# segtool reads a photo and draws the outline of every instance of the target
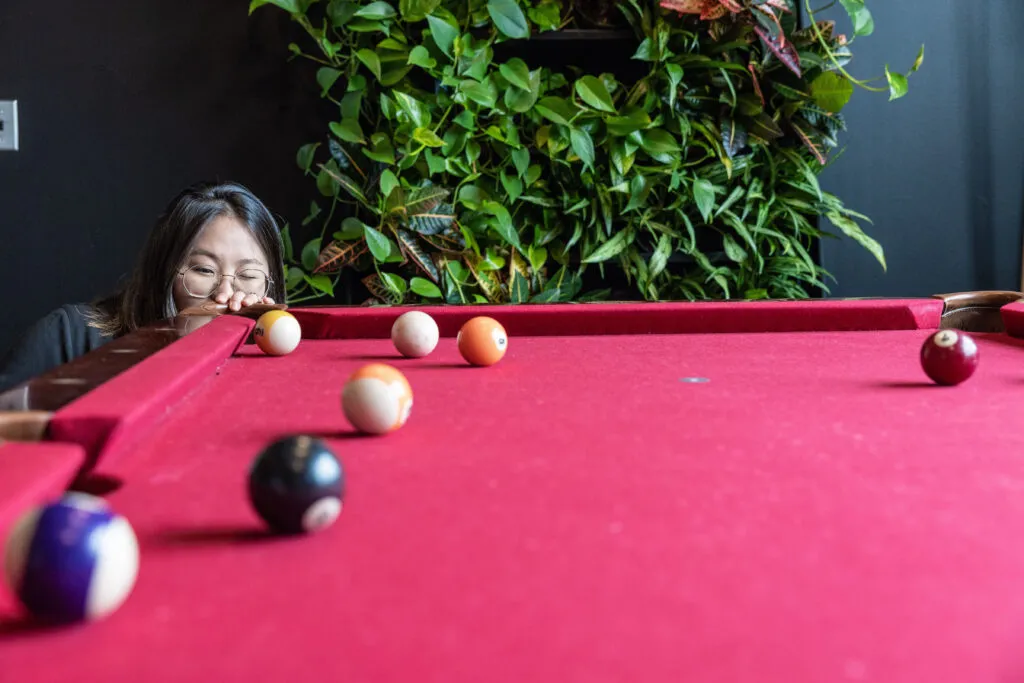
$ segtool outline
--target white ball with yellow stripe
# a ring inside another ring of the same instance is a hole
[[[276,356],[287,355],[296,349],[301,340],[301,328],[296,318],[291,314],[282,310],[272,310],[263,314],[258,320],[254,329],[254,340],[258,347],[266,354]]]

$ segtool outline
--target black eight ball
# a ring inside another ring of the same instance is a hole
[[[332,525],[340,514],[345,490],[345,475],[340,461],[323,440],[313,437],[301,435],[284,437],[273,442],[257,455],[250,469],[248,479],[248,494],[254,509],[273,531],[294,534],[319,531]]]

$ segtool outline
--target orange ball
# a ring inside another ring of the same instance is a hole
[[[484,316],[479,316],[471,319],[464,324],[457,335],[457,344],[459,351],[466,361],[473,365],[480,366],[488,366],[493,365],[502,359],[507,351],[508,343],[507,333],[502,325],[492,318]]]
[[[359,431],[372,434],[384,434],[398,429],[408,420],[413,404],[413,394],[410,384],[402,373],[394,367],[380,363],[372,363],[361,367],[348,378],[342,392],[342,409],[349,422]]]

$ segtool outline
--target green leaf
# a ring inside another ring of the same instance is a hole
[[[321,246],[321,239],[318,237],[311,240],[304,245],[301,255],[300,261],[303,267],[306,271],[310,271],[314,270],[317,264]]]
[[[479,270],[487,272],[500,270],[505,266],[506,260],[489,248],[485,253],[485,257],[481,260],[477,266]]]
[[[440,4],[440,0],[400,0],[399,5],[399,11],[404,21],[409,22],[415,22],[422,21],[425,17],[433,12]]]
[[[499,66],[499,70],[502,76],[512,84],[525,90],[530,90],[531,88],[529,68],[525,62],[518,58],[514,58]]]
[[[449,58],[453,57],[452,49],[455,41],[458,35],[458,29],[450,24],[446,21],[434,15],[428,15],[427,20],[430,27],[431,35],[438,48]]]
[[[697,178],[693,184],[693,190],[694,198],[700,213],[705,223],[709,221],[715,204],[715,192],[713,182],[703,178]]]
[[[748,256],[747,252],[729,235],[724,235],[723,237],[724,249],[726,256],[731,260],[737,263],[741,263],[747,260]]]
[[[321,214],[321,210],[319,206],[315,201],[311,201],[310,206],[310,210],[306,218],[303,218],[302,225],[306,226],[314,220]],[[290,259],[290,246],[286,246],[286,251],[285,260]]]
[[[865,234],[857,223],[851,219],[837,212],[829,212],[827,215],[828,220],[845,234],[853,239],[868,250],[875,257],[885,270],[887,269],[883,248],[876,240]]]
[[[906,95],[908,91],[908,82],[906,76],[895,72],[891,72],[888,65],[885,66],[885,71],[890,90],[890,101],[898,99]]]
[[[332,133],[340,139],[348,142],[357,143],[362,143],[364,139],[362,131],[357,120],[353,119],[346,119],[340,122],[329,122],[329,128]]]
[[[874,30],[874,23],[872,15],[865,5],[864,0],[840,0],[850,18],[853,23],[856,36],[864,36],[871,35]]]
[[[367,149],[363,148],[363,154],[372,160],[391,165],[395,163],[394,151],[389,138],[385,133],[376,133],[371,136],[371,148]]]
[[[595,159],[595,154],[594,145],[591,136],[585,130],[578,128],[571,128],[570,135],[572,148],[575,153],[583,162],[585,166],[593,170]]]
[[[389,290],[400,296],[404,296],[404,295],[408,289],[408,286],[404,279],[399,276],[392,273],[381,272],[380,275],[382,281]]]
[[[581,99],[593,108],[612,113],[616,112],[612,99],[603,81],[592,75],[587,75],[576,81],[575,86],[575,91]]]
[[[561,22],[560,3],[556,2],[548,2],[529,8],[527,11],[529,17],[538,27],[542,31],[556,30]]]
[[[381,64],[379,56],[372,50],[366,48],[359,50],[356,54],[357,58],[380,80],[381,76]]]
[[[252,0],[249,7],[249,11],[250,15],[255,9],[267,4],[272,4],[290,13],[294,14],[299,12],[298,0]]]
[[[661,235],[657,246],[648,263],[648,280],[651,281],[664,270],[672,253],[672,247],[671,238],[667,235]]]
[[[318,83],[322,88],[321,97],[326,97],[328,92],[343,72],[330,67],[321,67],[317,72],[316,79]]]
[[[596,263],[606,261],[620,254],[627,247],[625,231],[619,231],[601,245],[582,261],[584,263]]]
[[[444,146],[444,141],[432,130],[428,128],[416,128],[413,132],[413,139],[420,143],[429,147],[439,148]]]
[[[319,147],[320,143],[311,143],[301,146],[296,155],[296,162],[299,168],[304,172],[308,171],[312,165],[316,149]]]
[[[509,291],[509,297],[510,303],[517,304],[526,303],[529,299],[529,283],[527,278],[517,270],[512,273]]]
[[[525,175],[529,167],[530,155],[529,149],[522,147],[512,151],[511,156],[518,175],[521,179]]]
[[[482,83],[471,80],[465,80],[459,83],[459,90],[463,92],[468,98],[486,107],[493,108],[497,100],[497,90],[492,81],[488,80]]]
[[[342,222],[341,230],[334,235],[336,239],[343,241],[351,241],[363,237],[365,228],[364,223],[358,219],[350,216],[345,218]]]
[[[304,280],[305,276],[301,268],[293,266],[286,266],[287,271],[286,274],[286,288],[289,290],[294,289],[298,284]]]
[[[506,191],[509,196],[510,202],[514,203],[522,193],[523,189],[521,180],[516,176],[509,176],[503,172],[501,172],[500,177],[501,182]]]
[[[418,277],[413,277],[410,281],[410,289],[416,294],[425,298],[438,299],[443,297],[441,290],[432,282],[424,278]]]
[[[641,147],[649,154],[654,157],[676,154],[680,149],[674,137],[668,131],[658,128],[646,130],[641,133]]]
[[[339,28],[345,25],[355,14],[359,7],[357,3],[350,0],[331,0],[326,10],[327,16],[330,20],[332,27]]]
[[[528,23],[524,14],[515,0],[488,0],[487,10],[497,29],[509,38],[522,39],[528,38],[530,34]]]
[[[369,250],[376,260],[382,262],[386,260],[391,252],[391,243],[390,239],[377,229],[368,225],[364,225],[364,234]]]
[[[381,174],[379,183],[381,191],[383,197],[388,198],[394,190],[396,188],[400,186],[399,180],[391,170],[386,170]]]
[[[395,98],[401,110],[406,114],[416,127],[428,127],[430,124],[430,115],[429,111],[424,103],[409,95],[403,92],[394,92]]]
[[[508,244],[515,246],[517,250],[522,250],[521,242],[518,233],[513,225],[511,216],[508,210],[502,205],[492,201],[487,201],[483,202],[483,210],[494,216],[496,220],[490,223]]]
[[[651,119],[648,113],[640,108],[634,108],[623,116],[609,116],[604,119],[609,132],[613,135],[620,136],[626,136],[634,132],[642,130],[648,127],[651,123]]]
[[[407,63],[429,69],[436,67],[437,62],[430,55],[428,50],[422,45],[416,45],[409,54]]]
[[[817,105],[828,112],[837,113],[843,109],[852,97],[854,90],[854,85],[846,78],[837,73],[826,71],[813,80],[810,86],[811,95]]]
[[[645,203],[653,187],[651,180],[642,174],[636,174],[630,182],[630,198],[628,203],[623,210],[624,213],[643,206]]]
[[[393,17],[397,14],[391,4],[382,0],[378,0],[360,8],[355,14],[355,16],[371,20],[381,20]]]
[[[912,74],[918,71],[923,63],[925,55],[925,49],[924,45],[922,45],[909,73]]]
[[[535,108],[541,115],[557,124],[568,125],[575,113],[574,109],[566,99],[550,96],[542,98],[536,105]]]
[[[322,274],[316,274],[318,275],[308,276],[303,275],[303,279],[315,289],[330,296],[334,296],[333,288],[333,284],[329,276]]]

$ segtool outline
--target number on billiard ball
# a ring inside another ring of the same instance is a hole
[[[934,333],[927,338],[921,348],[920,357],[922,368],[933,381],[942,385],[957,385],[971,377],[977,368],[979,358],[978,347],[972,338],[963,332],[950,329],[944,329]]]
[[[248,495],[253,508],[274,532],[289,534],[309,533],[322,530],[333,524],[341,512],[345,489],[345,478],[341,462],[323,440],[310,436],[300,435],[281,438],[268,445],[253,461],[248,478]]]
[[[125,601],[135,585],[139,564],[139,551],[136,535],[126,519],[112,511],[103,499],[82,493],[68,493],[55,502],[31,508],[18,519],[7,538],[4,562],[6,579],[12,591],[31,614],[46,620],[65,623],[98,620],[115,611]]]

